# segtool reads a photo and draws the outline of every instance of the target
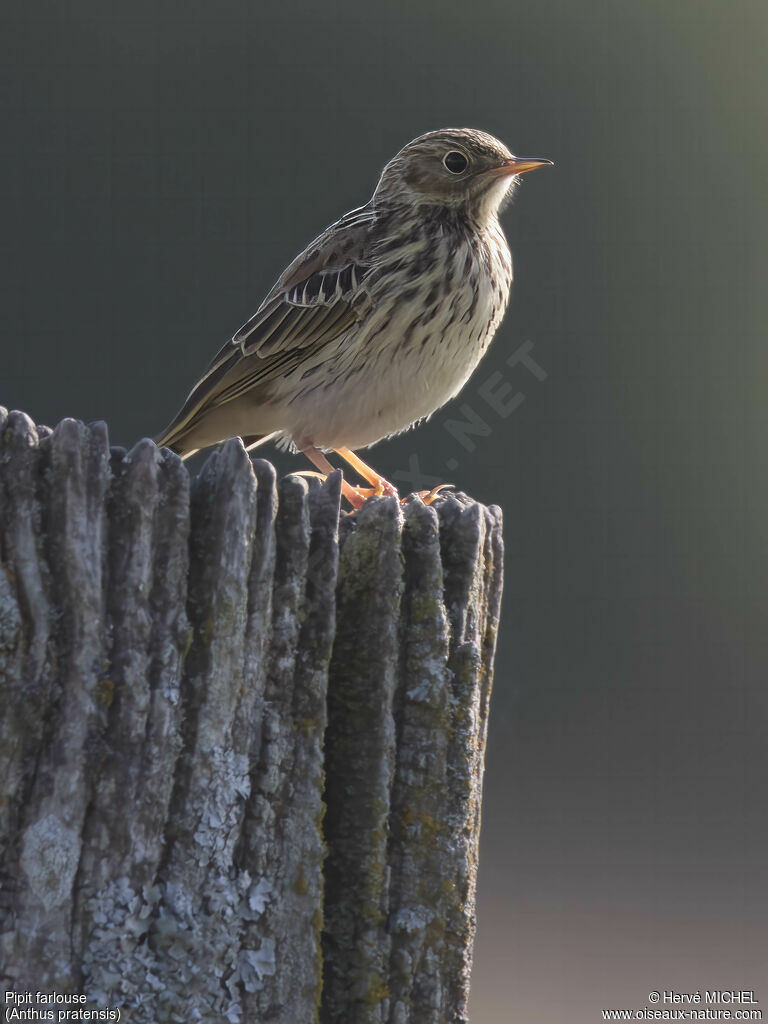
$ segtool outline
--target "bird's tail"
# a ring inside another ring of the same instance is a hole
[[[185,460],[195,454],[201,449],[192,446],[187,442],[185,442],[185,432],[183,428],[179,428],[175,419],[166,429],[154,438],[155,444],[159,447],[166,447]]]
[[[178,455],[185,461],[202,449],[198,447],[192,447],[190,441],[186,439],[187,431],[183,428],[188,425],[177,427],[175,420],[163,432],[156,436],[155,442],[158,447],[166,447]],[[275,431],[267,434],[246,435],[241,438],[247,451],[250,451],[278,437],[282,431]]]

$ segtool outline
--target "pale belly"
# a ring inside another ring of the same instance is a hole
[[[291,397],[280,410],[277,418],[283,422],[284,441],[294,443],[299,449],[311,445],[325,449],[344,447],[352,449],[364,448],[388,436],[398,433],[435,412],[461,390],[485,352],[503,315],[505,299],[490,291],[475,303],[469,318],[447,310],[428,324],[406,334],[409,322],[403,315],[377,336],[375,320],[356,339],[350,339],[334,365],[317,371],[328,383],[316,383],[309,389],[295,388]],[[471,308],[467,299],[465,312]]]

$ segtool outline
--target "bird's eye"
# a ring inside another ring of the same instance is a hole
[[[444,166],[452,173],[459,174],[465,171],[468,165],[468,161],[466,157],[463,153],[456,151],[451,151],[446,154],[443,159]]]

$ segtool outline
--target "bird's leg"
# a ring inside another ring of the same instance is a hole
[[[391,483],[381,476],[371,467],[361,460],[357,454],[346,448],[336,448],[335,451],[346,461],[365,479],[375,488],[374,495],[398,496],[398,491]],[[442,489],[455,486],[451,484],[441,484],[431,489],[414,492],[428,505],[434,501]]]
[[[380,492],[351,485],[346,480],[342,480],[341,490],[344,496],[356,510],[361,508],[367,498],[375,495]],[[302,453],[326,476],[334,471],[334,467],[320,450],[312,445],[301,448]]]
[[[343,459],[373,487],[375,496],[398,496],[398,491],[391,483],[381,476],[371,467],[361,460],[356,453],[344,447],[334,449],[339,455]]]
[[[355,453],[349,449],[341,447],[333,450],[343,459],[361,476],[373,486],[369,489],[351,485],[344,480],[342,482],[342,493],[356,510],[361,508],[367,498],[382,496],[398,496],[398,491],[393,485],[369,466]],[[334,472],[334,468],[323,453],[313,445],[300,449],[324,475]],[[450,484],[441,484],[431,490],[415,492],[426,504],[431,504],[443,488],[454,486]]]

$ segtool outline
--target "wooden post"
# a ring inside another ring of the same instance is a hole
[[[372,499],[356,514],[339,513],[340,474],[322,484],[292,475],[278,482],[270,463],[250,460],[238,439],[220,446],[193,480],[176,456],[143,439],[129,452],[109,447],[105,425],[63,420],[53,432],[0,408],[0,858],[0,970],[4,992],[85,994],[85,1008],[109,1008],[131,1022],[251,1022],[258,1024],[450,1024],[467,1020],[484,747],[502,578],[501,512],[452,493],[426,508],[420,500]]]

